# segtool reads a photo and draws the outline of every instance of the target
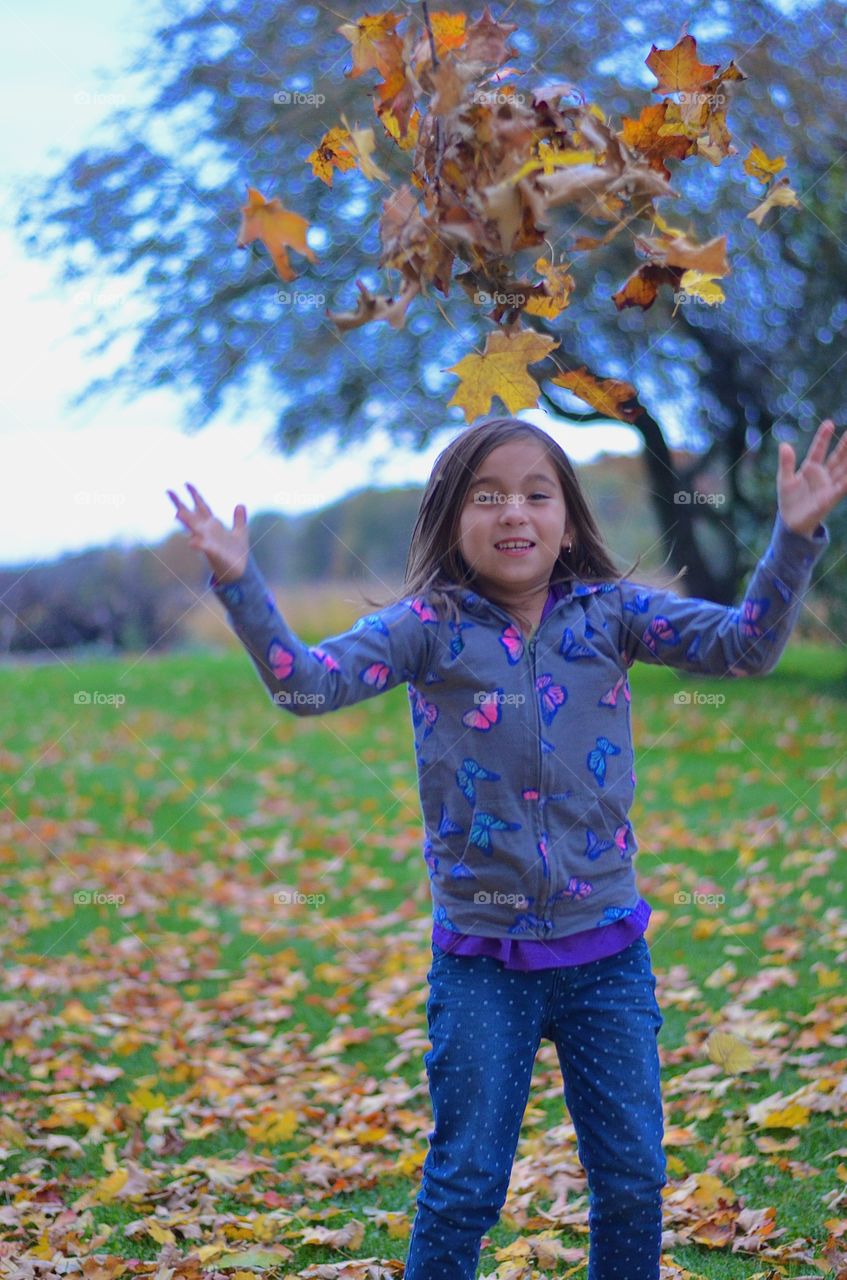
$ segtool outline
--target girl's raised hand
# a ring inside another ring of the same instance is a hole
[[[819,524],[847,492],[847,430],[842,435],[829,458],[824,460],[836,426],[831,419],[825,419],[819,426],[804,461],[795,473],[795,456],[793,447],[787,442],[779,443],[777,485],[779,511],[785,524],[796,532],[810,536]]]
[[[176,516],[190,532],[189,545],[203,551],[217,579],[223,583],[232,582],[243,576],[246,569],[249,549],[246,508],[241,503],[234,508],[233,529],[228,530],[214,514],[194,486],[186,481],[186,486],[195,504],[194,511],[187,507],[172,490],[166,491],[176,506]]]

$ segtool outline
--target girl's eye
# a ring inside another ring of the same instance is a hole
[[[549,495],[544,494],[540,493],[537,493],[530,496],[533,498],[542,498],[547,499]]]

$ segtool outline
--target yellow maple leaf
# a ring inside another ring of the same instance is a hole
[[[499,330],[488,335],[483,354],[471,353],[448,369],[460,378],[460,385],[448,403],[460,405],[464,410],[467,423],[488,412],[493,397],[497,394],[510,414],[536,405],[539,397],[539,386],[526,367],[541,360],[561,344],[550,337],[527,330],[519,330],[515,335]]]
[[[99,1180],[95,1185],[92,1192],[92,1196],[97,1202],[105,1204],[111,1203],[127,1181],[128,1177],[128,1170],[124,1168],[118,1168],[104,1178]]]
[[[324,134],[317,146],[306,158],[306,163],[310,164],[314,175],[322,180],[326,185],[331,187],[334,169],[343,172],[356,167],[356,160],[346,146],[349,136],[346,130],[338,127],[333,127]]]
[[[679,288],[687,294],[701,298],[705,302],[712,304],[725,301],[725,295],[720,285],[714,283],[717,277],[714,273],[706,273],[691,269],[687,269],[679,280]]]
[[[282,1112],[276,1111],[262,1117],[254,1124],[247,1126],[245,1131],[252,1140],[258,1143],[274,1143],[288,1141],[298,1129],[298,1116],[296,1110],[288,1109]]]
[[[171,1230],[160,1225],[155,1222],[151,1222],[145,1226],[147,1232],[158,1244],[176,1244],[176,1239],[174,1234]]]
[[[753,146],[743,162],[745,172],[766,184],[776,174],[785,168],[785,160],[782,155],[771,159],[759,146]]]
[[[770,1112],[760,1122],[762,1127],[774,1127],[797,1128],[805,1126],[808,1122],[810,1114],[810,1109],[798,1103],[793,1103],[782,1109]]]
[[[168,1098],[162,1093],[154,1093],[146,1086],[134,1091],[128,1095],[128,1103],[137,1110],[146,1113],[159,1109],[166,1109],[168,1105]]]
[[[734,1203],[737,1197],[731,1189],[721,1182],[720,1178],[705,1172],[699,1172],[693,1175],[696,1179],[697,1187],[690,1198],[699,1206],[705,1208],[716,1208],[721,1199],[730,1204]]]
[[[534,267],[546,280],[550,296],[544,297],[532,295],[526,302],[523,309],[526,313],[542,316],[548,319],[552,319],[559,315],[569,304],[576,283],[564,265],[556,267],[543,256],[535,261]]]
[[[727,1074],[735,1074],[754,1065],[754,1057],[748,1044],[730,1032],[712,1031],[706,1042],[707,1054],[711,1061],[722,1068]]]

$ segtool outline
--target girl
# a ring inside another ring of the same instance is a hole
[[[249,550],[245,506],[236,506],[232,530],[225,529],[192,485],[193,511],[168,490],[192,545],[205,553],[213,572],[209,580],[274,701],[297,715],[325,713],[406,682],[410,700],[433,917],[427,1020],[432,1049],[425,1057],[434,1118],[406,1263],[406,1280],[473,1280],[484,1233],[496,1223],[505,1200],[536,1053],[543,1036],[555,1043],[589,1193],[589,1280],[657,1280],[665,1167],[657,1035],[662,1023],[645,931],[652,908],[638,895],[633,865],[637,842],[628,815],[635,787],[627,671],[636,659],[707,675],[746,676],[772,671],[785,646],[816,562],[830,538],[821,521],[847,491],[847,432],[826,461],[833,423],[823,421],[798,472],[791,445],[780,444],[775,529],[738,608],[638,585],[615,571],[567,456],[547,433],[517,418],[494,418],[462,432],[439,455],[423,495],[407,561],[404,595],[315,647],[306,647],[280,615]]]

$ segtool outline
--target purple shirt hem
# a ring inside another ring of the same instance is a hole
[[[615,954],[625,948],[646,930],[652,909],[645,899],[639,898],[638,904],[629,915],[609,925],[594,928],[547,941],[535,939],[501,938],[456,933],[433,922],[432,941],[446,951],[461,955],[488,955],[503,962],[506,968],[526,971],[582,964]]]

